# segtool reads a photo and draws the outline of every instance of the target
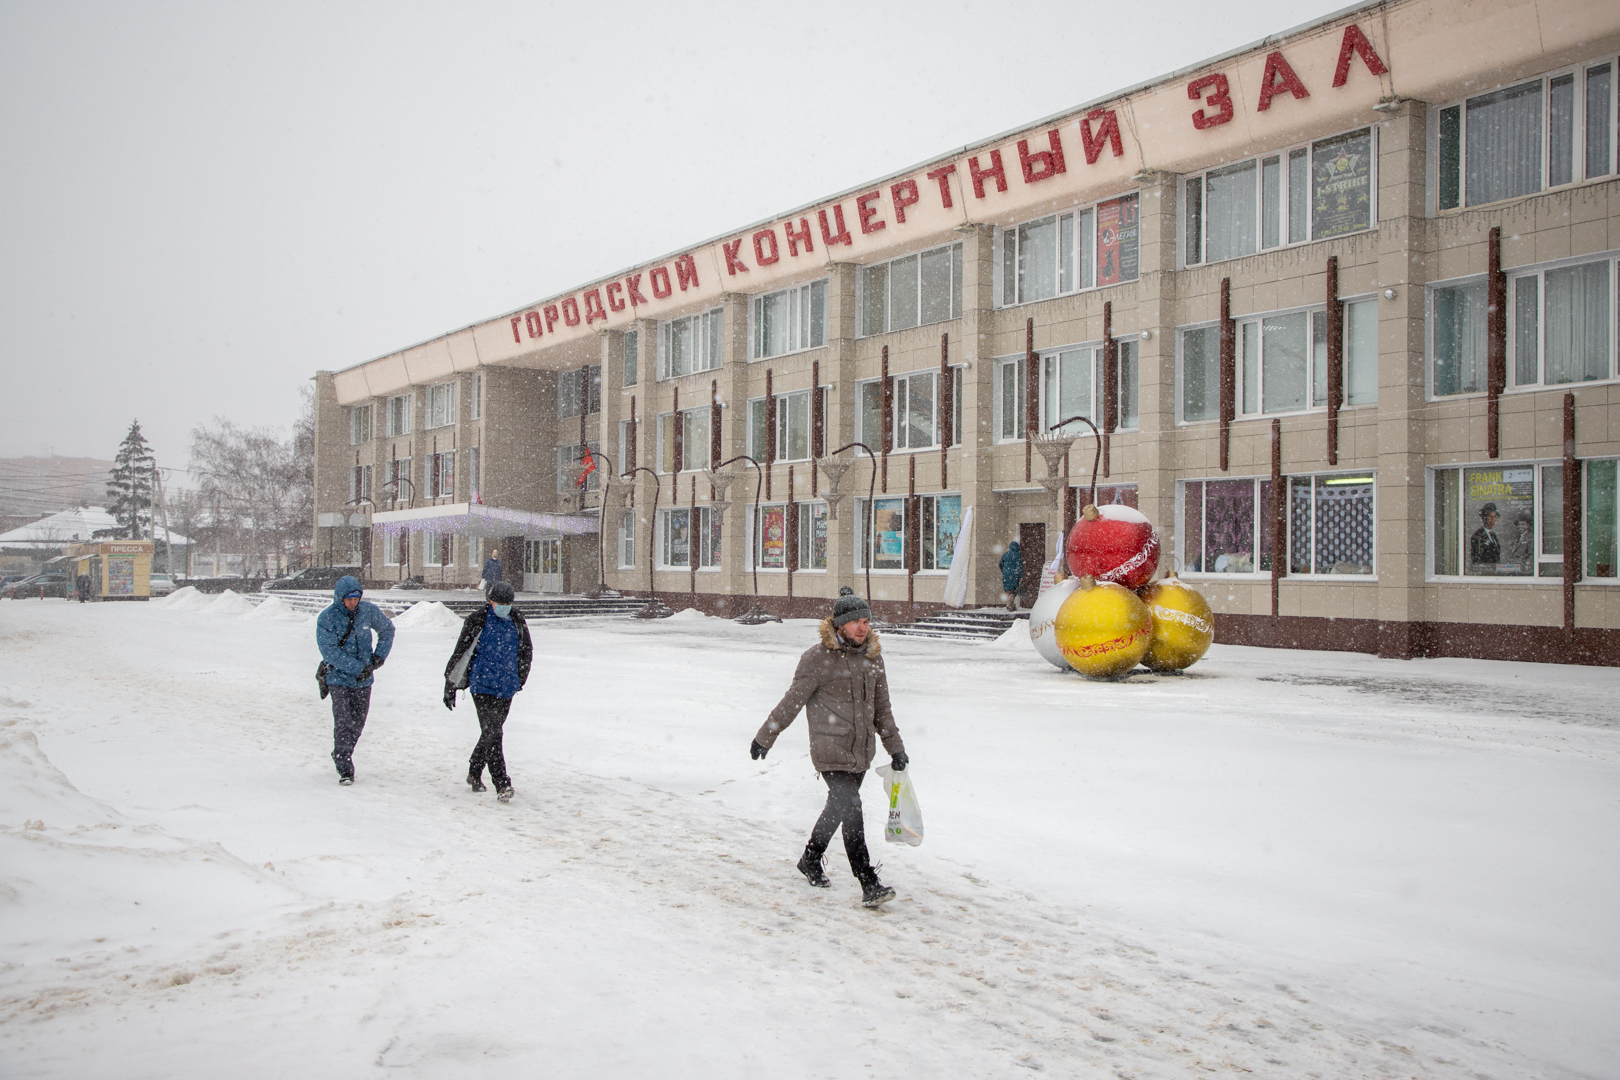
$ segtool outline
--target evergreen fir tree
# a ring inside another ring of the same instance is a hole
[[[132,424],[116,455],[114,469],[110,471],[107,489],[109,513],[113,516],[118,526],[114,532],[121,538],[137,540],[149,533],[150,511],[153,504],[155,462],[137,420]]]

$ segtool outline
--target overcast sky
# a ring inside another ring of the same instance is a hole
[[[185,467],[191,429],[219,414],[245,425],[290,426],[311,373],[351,366],[1300,24],[1345,6],[1341,2],[1161,0],[1158,4],[827,2],[811,6],[740,3],[401,4],[88,4],[0,1],[0,456],[47,454],[111,457],[132,418],[139,418],[163,466]]]

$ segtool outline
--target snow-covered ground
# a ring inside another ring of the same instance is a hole
[[[167,605],[0,602],[0,1077],[461,1076],[498,1068],[510,1076],[769,1077],[1190,1076],[1239,1070],[1265,1076],[1615,1077],[1620,1074],[1620,672],[1598,669],[1218,648],[1188,675],[1096,684],[1058,673],[1017,640],[976,647],[888,637],[883,646],[928,830],[920,849],[881,844],[877,785],[867,784],[868,832],[899,900],[866,912],[835,840],[830,891],[811,890],[792,867],[825,790],[810,770],[801,720],[764,763],[750,762],[746,746],[816,632],[810,622],[748,628],[686,612],[663,623],[581,620],[535,623],[536,674],[515,705],[505,740],[518,798],[506,807],[463,783],[476,726],[470,702],[448,714],[438,699],[455,628],[426,610],[401,631],[376,691],[352,789],[336,785],[308,615],[183,597]]]

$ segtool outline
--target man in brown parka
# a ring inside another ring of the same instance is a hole
[[[814,887],[830,887],[822,862],[833,834],[842,826],[845,849],[852,870],[863,888],[863,904],[872,908],[894,898],[895,892],[879,882],[867,849],[859,789],[875,755],[878,738],[892,757],[893,768],[904,771],[909,761],[893,716],[879,638],[871,629],[869,604],[844,586],[831,615],[820,624],[821,642],[802,654],[791,687],[757,733],[750,750],[753,759],[763,759],[780,734],[804,708],[808,717],[811,762],[829,788],[827,801],[797,866]]]

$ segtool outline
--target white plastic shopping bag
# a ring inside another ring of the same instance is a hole
[[[880,765],[875,770],[884,782],[889,805],[887,821],[884,831],[884,841],[917,846],[923,842],[924,834],[922,817],[914,786],[907,771],[895,771],[890,765]]]

